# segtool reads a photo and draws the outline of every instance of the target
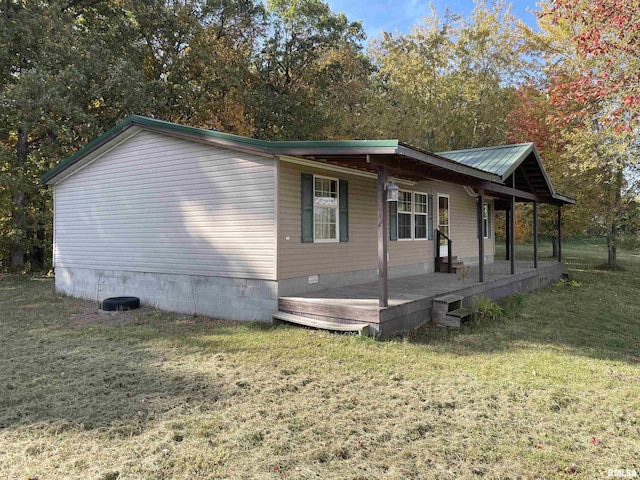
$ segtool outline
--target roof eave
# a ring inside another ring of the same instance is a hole
[[[553,199],[557,201],[558,204],[565,205],[574,205],[577,203],[576,199],[562,195],[563,194],[554,193],[552,196]]]
[[[532,151],[535,152],[536,158],[541,166],[539,157],[533,143],[530,143],[528,147],[518,158],[515,162],[513,162],[505,172],[501,174],[502,181],[506,180],[522,163],[529,155]],[[546,172],[545,175],[545,180],[546,178]]]
[[[398,140],[371,140],[333,141],[266,141],[176,124],[146,117],[131,115],[117,125],[100,136],[67,158],[41,177],[42,182],[49,185],[57,183],[56,179],[68,169],[89,155],[110,142],[127,130],[135,126],[147,130],[189,140],[201,142],[229,148],[269,155],[347,155],[351,154],[364,155],[368,154],[375,155],[394,154],[398,145]]]
[[[438,154],[422,152],[406,145],[399,144],[395,153],[418,160],[431,165],[478,179],[491,181],[493,182],[502,183],[501,178],[497,175],[474,168],[462,164],[446,158]]]
[[[85,157],[103,146],[135,125],[132,115],[89,143],[84,147],[62,161],[49,171],[41,176],[41,181],[45,184],[50,185],[55,183],[53,180],[73,165]]]

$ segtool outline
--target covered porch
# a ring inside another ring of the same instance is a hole
[[[561,250],[554,262],[540,262],[538,258],[538,205],[543,203],[555,206],[558,212],[557,237],[559,243],[561,236],[561,207],[576,202],[555,192],[543,167],[540,157],[532,143],[465,150],[434,154],[400,143],[393,153],[373,151],[350,152],[303,149],[293,152],[306,160],[347,170],[360,170],[374,175],[377,180],[377,281],[323,289],[301,295],[280,297],[274,320],[338,330],[348,330],[349,326],[360,326],[376,336],[387,337],[396,332],[411,329],[432,319],[433,304],[443,302],[441,297],[449,295],[463,305],[471,305],[474,295],[495,299],[525,290],[534,290],[557,281],[562,276]],[[439,204],[428,209],[437,220],[427,228],[434,233],[433,269],[437,272],[396,278],[390,273],[389,261],[390,221],[390,211],[397,208],[399,187],[393,181],[402,179],[416,182],[433,181],[457,185],[463,188],[475,204],[475,218],[469,216],[464,224],[476,239],[478,264],[469,268],[462,265],[458,273],[451,273],[452,253],[456,252],[455,239],[449,239],[449,205],[444,206],[446,221],[441,221],[442,212]],[[485,207],[488,203],[493,210],[507,210],[507,261],[486,262],[485,244],[491,228],[486,223]],[[517,262],[513,253],[515,249],[516,202],[531,202],[533,206],[533,262]]]
[[[432,273],[388,279],[388,306],[379,306],[379,282],[371,282],[342,287],[331,288],[314,292],[279,298],[279,311],[324,322],[358,326],[368,324],[370,334],[382,338],[391,336],[395,332],[409,330],[432,319],[433,300],[446,295],[456,295],[463,298],[463,305],[470,306],[474,297],[483,297],[495,300],[522,291],[534,290],[557,282],[562,277],[562,264],[556,261],[539,262],[536,269],[531,261],[515,261],[515,274],[511,273],[512,261],[498,261],[485,266],[484,281],[479,281],[479,266],[470,267],[466,275],[447,273]]]

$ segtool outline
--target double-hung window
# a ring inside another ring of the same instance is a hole
[[[429,239],[429,225],[434,221],[429,216],[431,200],[429,194],[400,190],[398,197],[398,202],[390,208],[390,216],[391,239],[396,240]]]
[[[349,230],[348,181],[341,179],[314,175],[309,173],[301,173],[301,243],[349,242]]]
[[[427,239],[428,231],[427,233],[428,215],[428,199],[427,194],[425,194],[414,192],[414,239]]]
[[[337,179],[314,176],[314,196],[313,200],[314,222],[314,241],[338,241],[338,207],[339,203],[338,184]]]
[[[412,192],[400,191],[399,193],[397,209],[397,219],[398,239],[412,239],[412,217],[413,211]]]

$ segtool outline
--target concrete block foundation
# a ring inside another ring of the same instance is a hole
[[[56,267],[55,280],[56,289],[70,296],[101,302],[105,298],[116,296],[138,296],[142,303],[159,309],[181,313],[198,314],[224,319],[269,321],[272,313],[277,310],[278,294],[278,286],[276,281],[220,277],[133,272],[114,270],[100,270]]]

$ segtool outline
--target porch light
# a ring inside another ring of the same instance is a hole
[[[399,187],[392,181],[387,184],[387,201],[390,202],[397,202],[399,198]]]

